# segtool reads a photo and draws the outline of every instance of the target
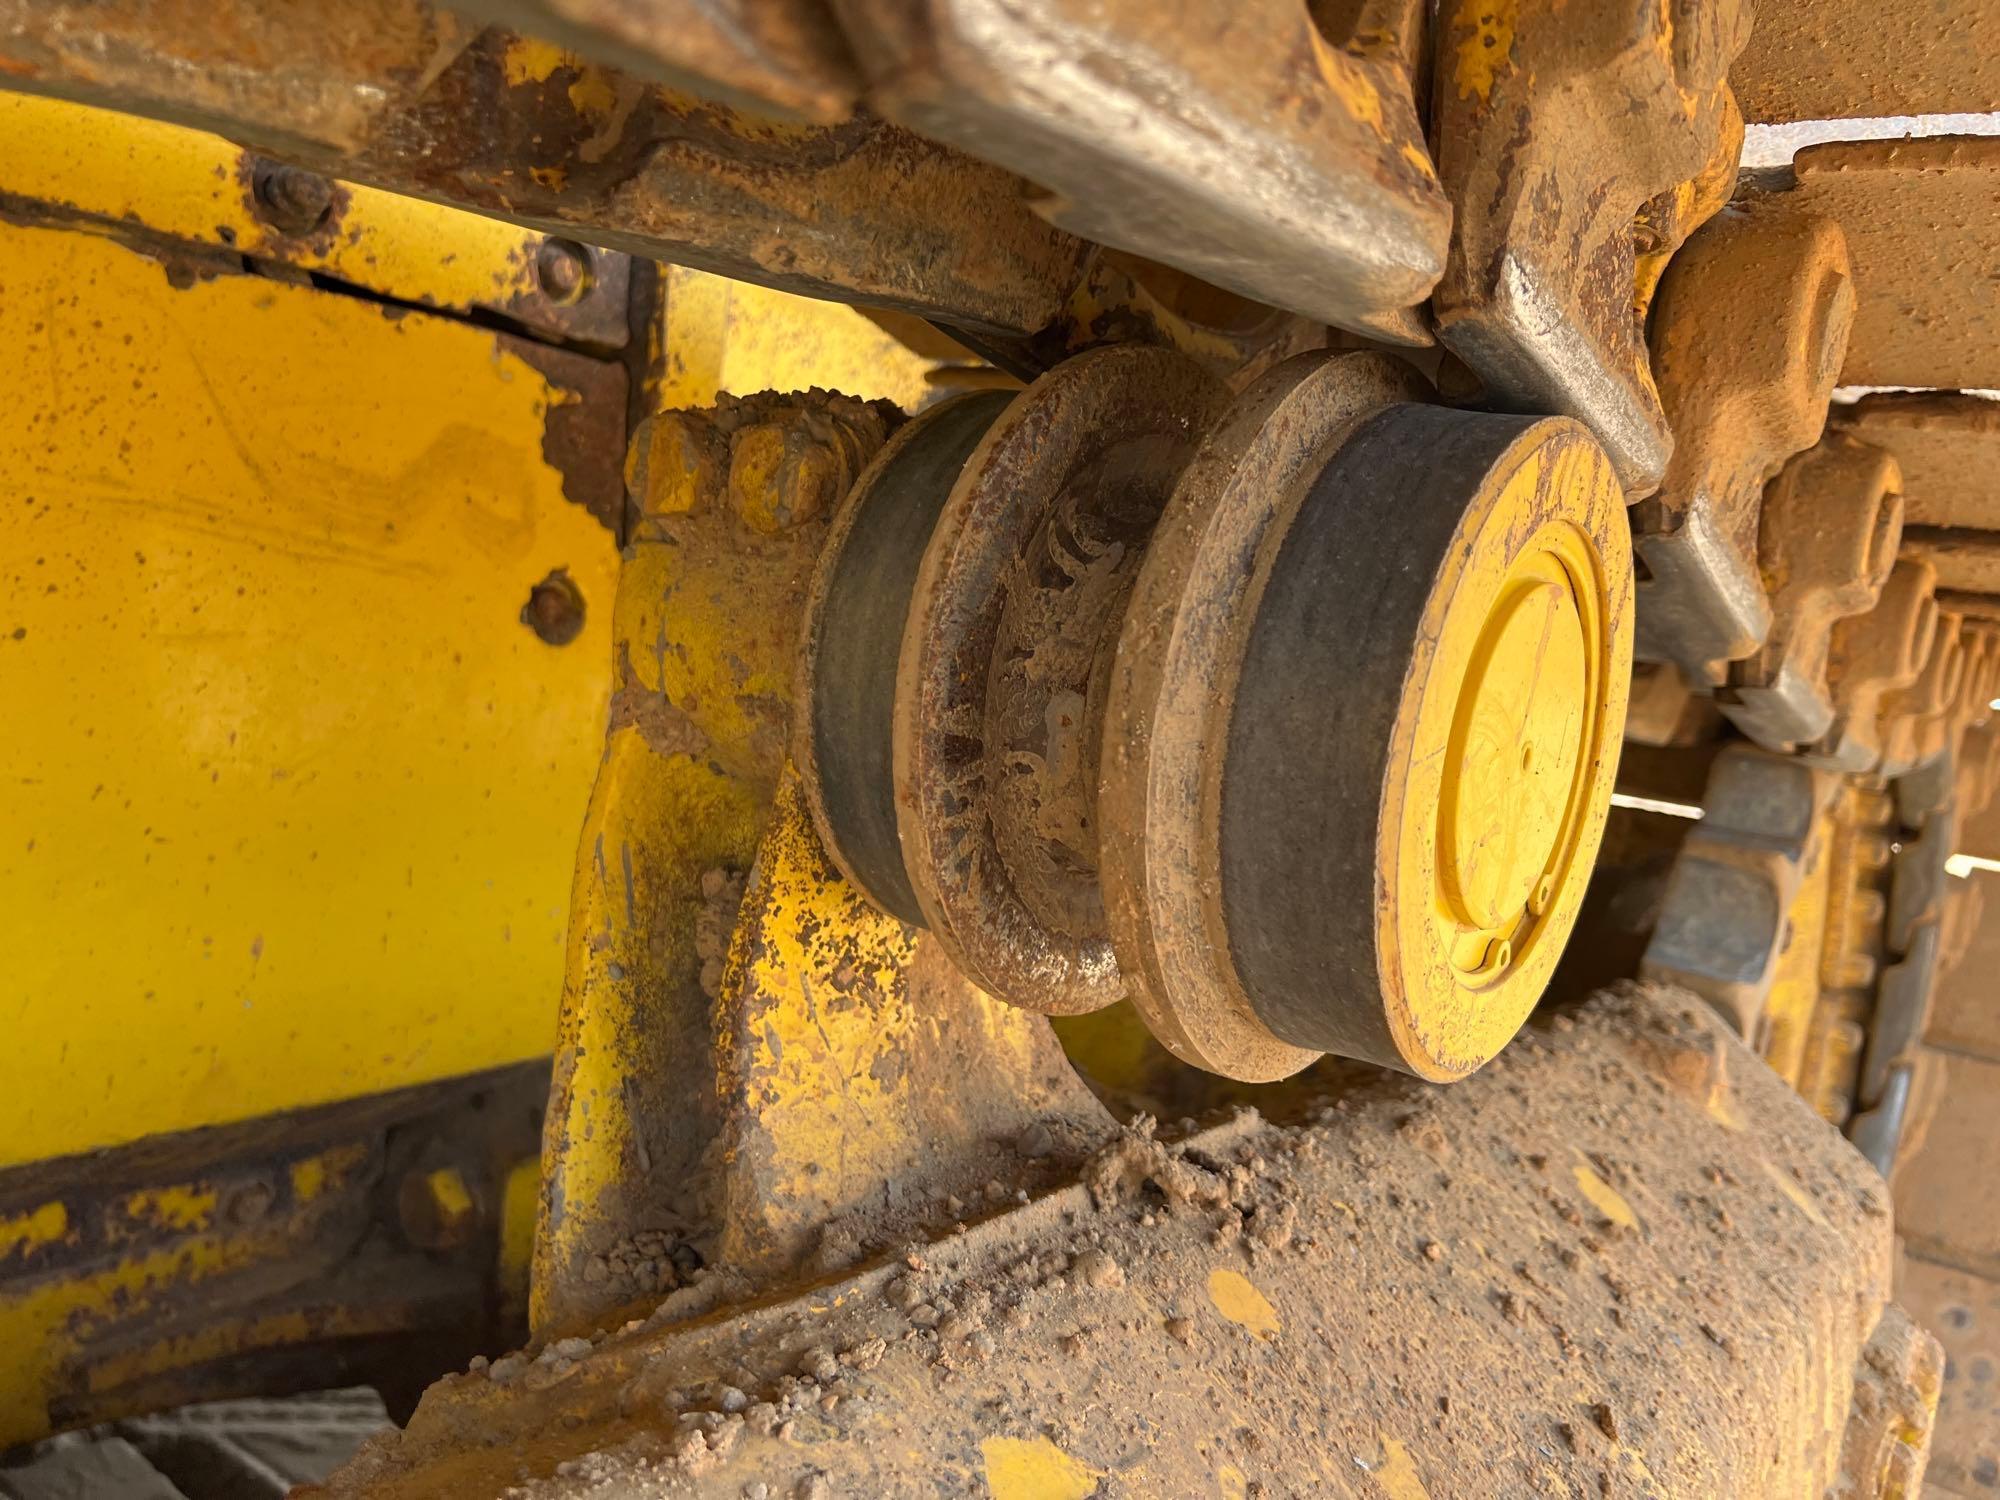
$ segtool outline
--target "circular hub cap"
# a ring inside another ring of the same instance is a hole
[[[1399,404],[1363,422],[1315,480],[1250,606],[1221,776],[1219,909],[1237,985],[1270,1033],[1291,1045],[1370,1059],[1439,1080],[1477,1068],[1510,1039],[1541,994],[1579,909],[1606,814],[1623,722],[1630,654],[1630,548],[1623,495],[1605,455],[1579,424]]]

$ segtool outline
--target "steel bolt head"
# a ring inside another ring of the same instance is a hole
[[[334,184],[325,177],[287,164],[259,159],[254,163],[251,176],[252,193],[258,215],[279,232],[290,235],[306,235],[322,227],[331,214],[334,200]]]
[[[594,279],[590,250],[577,242],[560,238],[550,238],[543,241],[536,252],[535,268],[538,283],[544,295],[557,305],[569,305],[581,299],[591,289]]]
[[[556,568],[532,587],[527,601],[522,608],[520,618],[544,643],[554,646],[567,645],[581,633],[585,616],[585,602],[580,590],[564,568]]]

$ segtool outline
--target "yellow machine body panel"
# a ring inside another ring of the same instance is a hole
[[[7,954],[0,1095],[10,1101],[1,1166],[420,1083],[546,1054],[552,1042],[573,850],[602,741],[617,544],[606,526],[569,498],[543,447],[547,417],[568,395],[482,328],[255,275],[182,276],[161,261],[94,234],[0,226],[6,365],[0,563],[10,601],[0,634],[7,713],[0,823],[0,946]],[[519,618],[532,586],[561,567],[584,598],[582,633],[562,648],[545,644]],[[142,189],[143,159],[83,139],[101,118],[76,109],[74,153],[131,183],[68,178],[72,192]],[[26,155],[11,128],[1,187]],[[160,127],[118,120],[146,148]]]

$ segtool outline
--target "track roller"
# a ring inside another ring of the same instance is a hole
[[[1190,361],[1164,350],[1124,348],[1079,355],[1011,400],[988,393],[933,408],[891,441],[837,516],[809,603],[798,748],[817,822],[839,866],[879,905],[929,929],[971,978],[1005,1000],[1048,1013],[1079,1013],[1128,996],[1165,1046],[1192,1063],[1245,1080],[1282,1078],[1328,1050],[1447,1080],[1474,1070],[1510,1039],[1541,993],[1577,912],[1607,810],[1630,668],[1631,549],[1622,493],[1605,454],[1575,421],[1464,413],[1426,404],[1421,379],[1387,355],[1313,353],[1277,366],[1235,400]]]

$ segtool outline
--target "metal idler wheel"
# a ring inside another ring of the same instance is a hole
[[[1624,496],[1608,459],[1581,424],[1398,404],[1363,420],[1309,485],[1290,524],[1268,543],[1234,624],[1237,640],[1210,691],[1227,712],[1211,744],[1216,878],[1200,917],[1232,972],[1224,996],[1241,996],[1254,1017],[1197,1011],[1171,985],[1152,998],[1213,1066],[1265,1076],[1324,1050],[1442,1080],[1460,1078],[1490,1059],[1514,1034],[1542,992],[1575,919],[1603,829],[1622,730],[1631,656],[1631,560]],[[1295,1053],[1257,1048],[1256,1027]]]
[[[860,476],[834,517],[809,594],[800,662],[795,756],[818,830],[836,866],[871,902],[907,922],[921,926],[925,919],[902,859],[893,782],[893,727],[898,659],[917,574],[938,517],[970,454],[1013,398],[1012,392],[984,390],[932,406],[899,431]]]
[[[1116,632],[1154,526],[1202,437],[1221,415],[1229,398],[1221,382],[1184,356],[1158,349],[1123,347],[1080,355],[1046,375],[1014,400],[978,445],[944,504],[917,576],[902,644],[894,716],[894,783],[903,858],[925,922],[966,974],[1001,999],[1052,1014],[1087,1012],[1122,997],[1125,988],[1109,939],[1098,873],[1097,789],[1103,711]]]
[[[1185,472],[1157,528],[1125,615],[1106,709],[1100,812],[1102,885],[1115,950],[1132,983],[1131,999],[1157,1038],[1183,1061],[1239,1079],[1261,1081],[1287,1076],[1311,1062],[1319,1052],[1283,1041],[1259,1020],[1230,963],[1219,901],[1219,759],[1211,752],[1225,740],[1234,679],[1242,658],[1245,599],[1261,585],[1273,543],[1284,535],[1313,484],[1355,425],[1392,403],[1420,399],[1428,390],[1408,366],[1379,354],[1314,352],[1285,361],[1248,388]]]

